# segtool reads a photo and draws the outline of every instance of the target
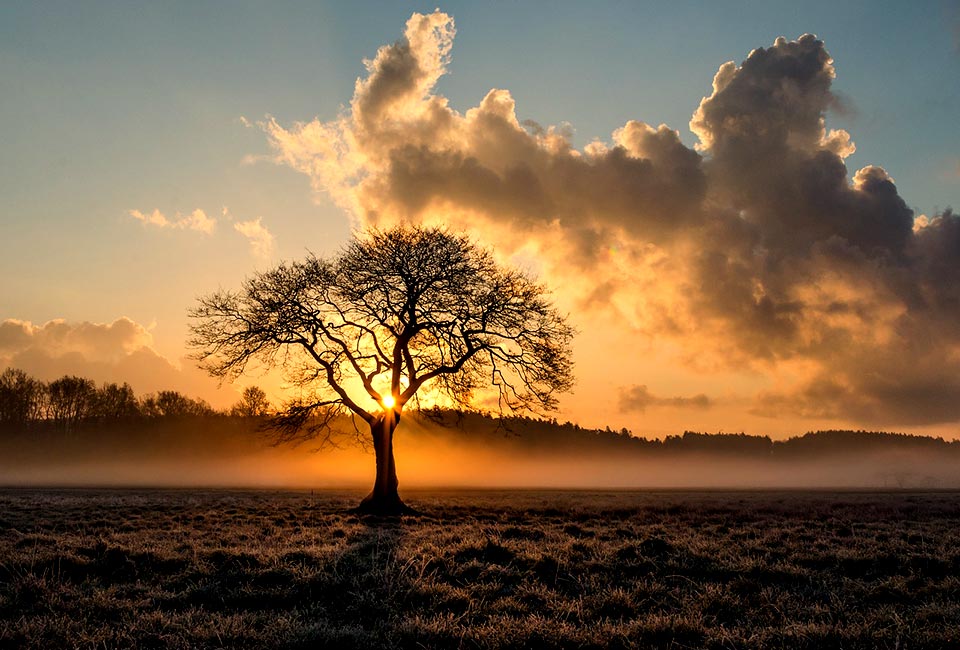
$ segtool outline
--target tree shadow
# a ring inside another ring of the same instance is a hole
[[[414,587],[411,558],[405,557],[402,550],[412,521],[420,521],[406,516],[385,516],[346,514],[346,523],[357,524],[347,536],[338,550],[323,558],[323,564],[307,583],[297,608],[299,615],[311,620],[300,626],[295,637],[287,640],[286,648],[378,648],[397,647],[398,624],[403,620],[409,595]]]

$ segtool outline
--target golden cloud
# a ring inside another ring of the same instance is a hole
[[[272,118],[262,123],[276,160],[309,176],[316,190],[328,193],[359,225],[403,220],[437,222],[471,230],[506,256],[533,261],[575,311],[602,306],[643,337],[679,342],[684,362],[754,367],[774,373],[798,359],[817,368],[812,384],[797,390],[758,396],[758,412],[793,410],[809,414],[811,395],[832,413],[865,421],[875,412],[897,421],[958,421],[960,412],[935,405],[960,400],[960,387],[944,378],[960,375],[960,362],[942,352],[960,342],[960,278],[960,218],[949,210],[921,222],[899,195],[893,179],[879,166],[867,166],[851,175],[843,161],[856,149],[848,132],[827,128],[827,114],[842,104],[831,88],[837,72],[823,42],[809,34],[753,50],[742,63],[724,62],[689,124],[699,143],[688,148],[674,129],[632,120],[612,132],[609,142],[596,141],[578,151],[567,125],[547,126],[519,118],[510,90],[492,88],[478,105],[461,113],[434,89],[449,64],[455,29],[452,17],[439,12],[412,15],[400,41],[380,48],[357,83],[349,109],[335,119],[283,126]],[[902,372],[913,364],[925,373]],[[857,379],[868,367],[872,380]]]

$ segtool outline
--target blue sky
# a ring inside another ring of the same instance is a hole
[[[355,80],[366,73],[362,61],[399,37],[412,11],[432,12],[435,3],[7,2],[0,8],[0,273],[9,280],[0,287],[0,318],[110,322],[123,315],[152,328],[155,348],[173,359],[183,352],[185,313],[196,295],[220,286],[233,286],[257,265],[244,239],[226,225],[210,238],[181,230],[153,230],[129,217],[129,210],[187,215],[197,208],[216,216],[226,205],[235,221],[261,218],[276,238],[274,260],[336,249],[349,233],[347,216],[310,188],[308,178],[286,167],[248,160],[270,152],[263,131],[243,125],[273,115],[282,124],[334,117],[351,99]],[[848,109],[828,117],[829,126],[848,129],[858,149],[846,162],[851,171],[870,163],[883,166],[895,179],[901,195],[917,212],[930,214],[960,202],[960,2],[847,2],[661,3],[449,3],[439,6],[457,20],[452,63],[436,90],[461,112],[477,104],[490,88],[508,88],[516,100],[518,117],[546,125],[570,123],[577,146],[604,139],[630,119],[671,126],[690,147],[696,141],[687,123],[723,61],[741,62],[752,49],[811,31],[824,40],[837,65],[836,90]]]

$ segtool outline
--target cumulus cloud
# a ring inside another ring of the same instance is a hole
[[[179,390],[189,395],[203,397],[221,405],[236,397],[223,393],[218,397],[215,383],[190,364],[175,364],[152,349],[153,338],[147,328],[125,316],[110,323],[72,322],[58,319],[39,325],[16,319],[7,319],[0,322],[0,368],[15,367],[47,382],[67,374],[87,377],[99,382],[128,382],[140,393],[170,389]]]
[[[208,235],[213,233],[216,227],[216,219],[208,216],[202,209],[196,209],[186,216],[177,213],[174,218],[170,219],[157,209],[149,213],[145,213],[135,209],[128,212],[130,216],[147,225],[163,228],[198,231]]]
[[[261,218],[259,217],[253,220],[235,223],[234,226],[235,230],[245,237],[249,243],[252,255],[258,260],[262,262],[269,262],[273,254],[274,248],[274,237],[269,231],[261,222]]]
[[[152,344],[152,336],[146,328],[126,317],[122,317],[111,323],[94,323],[88,322],[72,323],[59,319],[49,321],[42,325],[34,325],[28,321],[9,319],[0,322],[0,355],[7,358],[32,348],[40,348],[53,357],[74,353],[97,359],[113,361],[138,349]]]
[[[723,63],[689,123],[699,143],[688,148],[673,128],[632,120],[580,151],[572,144],[572,128],[521,120],[509,89],[491,89],[478,105],[460,113],[434,87],[449,66],[455,29],[452,18],[439,12],[412,15],[400,40],[380,48],[356,83],[350,107],[334,120],[282,125],[272,117],[262,123],[277,161],[308,175],[316,189],[327,193],[360,224],[401,221],[441,222],[475,231],[505,254],[528,253],[540,260],[545,277],[578,297],[580,307],[609,307],[641,335],[680,340],[689,360],[780,373],[802,366],[792,385],[758,396],[758,413],[812,412],[810,395],[818,396],[820,411],[865,422],[878,413],[896,423],[922,420],[952,423],[960,414],[936,404],[960,403],[960,385],[935,379],[960,375],[958,316],[960,312],[960,217],[948,210],[924,221],[915,219],[888,172],[874,164],[851,173],[844,161],[856,148],[849,133],[828,126],[828,115],[844,106],[832,87],[837,71],[823,42],[810,34],[755,49],[741,62]]]
[[[681,409],[691,408],[696,409],[707,409],[712,406],[712,402],[708,396],[702,393],[691,396],[662,397],[652,394],[646,385],[636,385],[621,389],[619,395],[619,409],[624,412],[642,412],[651,407],[669,407]]]

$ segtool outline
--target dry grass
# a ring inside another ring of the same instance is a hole
[[[405,497],[428,516],[399,520],[362,519],[347,513],[358,494],[304,492],[0,490],[0,648],[362,648],[419,647],[431,648],[624,647],[675,648],[960,648],[960,496],[954,493],[408,492]]]

